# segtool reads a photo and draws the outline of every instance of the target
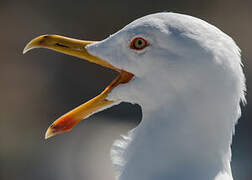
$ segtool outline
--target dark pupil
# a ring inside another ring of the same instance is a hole
[[[142,47],[143,43],[143,41],[141,40],[137,40],[136,43],[136,47]]]

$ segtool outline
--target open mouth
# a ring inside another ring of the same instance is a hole
[[[36,48],[46,48],[60,52],[66,54],[81,58],[91,62],[116,71],[120,74],[106,87],[102,93],[85,103],[79,106],[67,113],[60,117],[55,121],[51,125],[47,130],[45,137],[46,139],[55,135],[59,134],[63,132],[70,131],[77,123],[93,114],[98,111],[112,105],[114,101],[106,99],[106,98],[113,89],[119,85],[127,83],[135,76],[131,73],[113,66],[105,60],[99,58],[91,54],[87,51],[85,47],[89,44],[96,43],[96,41],[84,41],[65,37],[56,35],[43,35],[34,39],[28,43],[24,49],[23,54],[30,50]]]

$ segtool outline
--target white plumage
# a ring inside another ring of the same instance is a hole
[[[126,136],[115,142],[112,148],[112,159],[119,180],[233,180],[230,166],[231,156],[231,151],[230,147],[235,124],[240,116],[240,101],[245,102],[245,80],[241,65],[239,48],[230,37],[214,26],[202,20],[190,16],[173,13],[158,13],[143,17],[131,23],[118,32],[103,41],[86,46],[89,53],[106,60],[114,66],[130,72],[135,75],[133,80],[114,89],[109,95],[108,99],[115,101],[125,101],[139,104],[142,108],[143,118],[141,123]],[[129,43],[135,37],[144,37],[151,45],[140,51],[134,51],[129,48]]]

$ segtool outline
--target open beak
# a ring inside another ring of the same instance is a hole
[[[117,68],[113,66],[105,60],[99,58],[89,53],[88,52],[85,47],[89,44],[96,43],[96,41],[84,41],[65,37],[56,35],[43,35],[34,39],[28,43],[24,49],[23,54],[30,50],[36,48],[46,48],[60,52],[66,54],[81,58],[91,62],[119,72],[119,75],[113,80],[111,84],[107,86],[103,92],[94,98],[83,104],[74,109],[60,117],[55,121],[52,124],[47,130],[45,136],[46,139],[56,135],[63,132],[70,131],[77,123],[91,115],[96,112],[107,107],[111,106],[115,102],[107,99],[106,98],[113,89],[120,84],[127,83],[133,78],[133,74]]]

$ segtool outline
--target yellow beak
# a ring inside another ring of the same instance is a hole
[[[115,102],[105,99],[108,95],[114,88],[120,84],[129,82],[134,75],[133,74],[117,68],[113,66],[106,61],[92,55],[87,51],[85,47],[89,44],[95,43],[97,41],[84,41],[65,37],[56,35],[43,35],[34,39],[28,43],[24,49],[23,54],[30,50],[36,48],[46,48],[60,52],[66,54],[81,58],[86,60],[119,72],[119,74],[115,80],[108,86],[107,86],[103,92],[94,98],[72,110],[59,118],[55,121],[53,123],[47,130],[45,136],[46,139],[53,136],[63,132],[70,131],[77,123],[91,115],[99,110],[112,105]]]

